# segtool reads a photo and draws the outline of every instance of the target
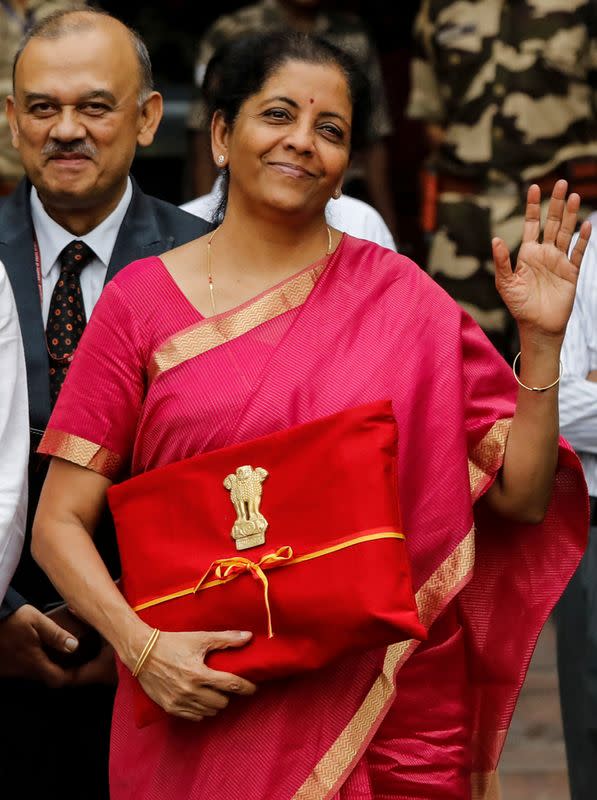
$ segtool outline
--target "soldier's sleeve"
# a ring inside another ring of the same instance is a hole
[[[372,110],[368,134],[369,141],[376,141],[393,133],[393,128],[383,78],[380,62],[376,52],[371,43],[368,49],[367,65],[366,70],[370,85],[371,90]]]
[[[432,51],[433,23],[430,17],[428,3],[424,0],[420,10],[415,20],[413,33],[414,43],[413,58],[411,64],[411,88],[406,113],[408,117],[429,122],[442,122],[445,117],[445,110],[441,96],[439,80],[435,70]]]
[[[592,14],[590,22],[590,27],[589,34],[590,38],[589,49],[589,59],[588,80],[592,89],[593,103],[593,111],[597,116],[597,10],[595,7],[597,4],[592,5]]]

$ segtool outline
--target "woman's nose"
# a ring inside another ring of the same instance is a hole
[[[311,125],[307,124],[296,124],[287,134],[285,145],[290,148],[295,150],[300,153],[307,153],[312,152],[314,148],[313,131]]]

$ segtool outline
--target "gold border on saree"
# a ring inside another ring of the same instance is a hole
[[[267,292],[263,295],[234,311],[206,319],[180,333],[176,334],[160,346],[154,353],[149,364],[148,375],[150,383],[163,373],[195,357],[235,339],[282,314],[298,307],[305,302],[327,264],[327,260],[305,270],[282,285]]]

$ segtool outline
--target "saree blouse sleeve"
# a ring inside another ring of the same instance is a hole
[[[138,318],[131,309],[122,290],[113,280],[104,290],[94,310],[80,343],[39,448],[39,452],[62,458],[92,470],[112,480],[116,479],[130,463],[137,424],[145,395],[145,358],[143,342],[147,341]]]

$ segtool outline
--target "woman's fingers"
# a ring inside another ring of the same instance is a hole
[[[502,239],[495,237],[492,241],[492,249],[496,278],[496,282],[500,283],[512,277],[512,270],[509,251]]]
[[[251,695],[255,693],[257,688],[254,684],[244,679],[239,676],[224,672],[213,670],[204,665],[199,677],[202,684],[203,685],[222,692],[245,695]]]
[[[197,703],[201,705],[204,710],[211,711],[215,714],[219,711],[227,707],[229,703],[229,698],[226,694],[204,685],[197,691],[195,696]]]
[[[541,194],[538,185],[534,184],[529,187],[527,194],[527,201],[525,213],[525,220],[523,228],[522,242],[537,241],[540,233],[541,221],[541,210],[540,206],[541,198]]]
[[[571,193],[567,200],[563,214],[561,225],[557,234],[555,242],[558,249],[567,254],[573,234],[576,228],[577,216],[580,205],[580,196],[576,193]]]
[[[591,234],[591,223],[588,221],[584,221],[581,226],[577,242],[576,242],[570,257],[570,261],[575,267],[580,268],[581,262]]]
[[[566,193],[568,185],[566,180],[561,179],[556,182],[553,189],[548,208],[547,217],[544,229],[543,238],[543,242],[547,244],[555,244],[562,222],[562,220],[566,206]]]

